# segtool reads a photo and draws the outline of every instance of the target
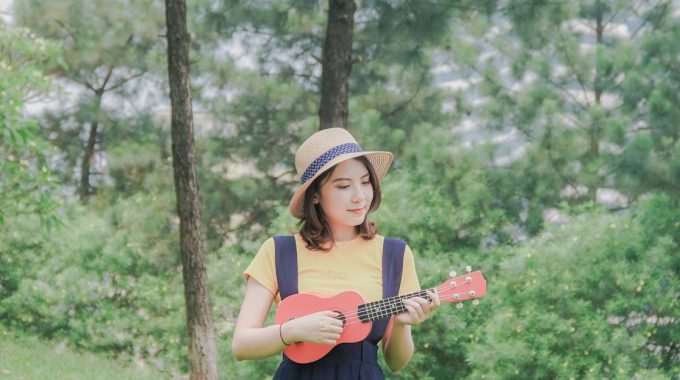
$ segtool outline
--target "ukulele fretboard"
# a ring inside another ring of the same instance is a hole
[[[407,310],[402,301],[406,299],[417,297],[421,297],[427,299],[429,302],[430,298],[424,289],[420,291],[400,296],[392,297],[373,302],[363,304],[358,306],[358,316],[361,322],[366,322],[378,320],[392,316]]]

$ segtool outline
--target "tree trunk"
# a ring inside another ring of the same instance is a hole
[[[180,238],[188,337],[188,353],[190,380],[206,379],[217,380],[216,350],[207,281],[204,235],[201,226],[201,209],[195,167],[195,155],[190,85],[189,50],[189,37],[186,25],[186,5],[184,0],[166,0],[166,15],[168,50],[168,69],[170,88],[171,112],[171,134],[174,178],[178,212],[180,220]]]
[[[322,57],[321,95],[319,114],[320,118],[320,129],[336,127],[348,128],[348,111],[349,79],[352,67],[352,40],[354,20],[354,14],[357,6],[353,0],[329,0],[329,6],[327,27]]]
[[[596,195],[598,188],[602,185],[603,180],[598,172],[598,163],[600,159],[599,144],[601,139],[602,131],[601,120],[598,119],[590,124],[588,135],[589,140],[588,145],[588,150],[585,155],[585,159],[582,166],[587,175],[586,177],[588,192],[586,199],[593,202],[597,199]],[[599,69],[596,59],[593,85],[595,106],[601,113],[602,100],[602,96],[604,92],[604,75]],[[603,46],[604,22],[603,9],[599,1],[595,3],[597,11],[595,28],[596,36],[596,57],[600,55],[599,49]]]
[[[81,165],[81,172],[79,190],[80,201],[85,202],[90,194],[90,172],[94,156],[98,130],[99,116],[103,91],[98,91],[95,94],[95,105],[94,114],[95,116],[91,123],[87,144],[85,148],[83,159]]]

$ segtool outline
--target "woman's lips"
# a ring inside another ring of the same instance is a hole
[[[365,209],[365,207],[363,208],[348,210],[349,211],[355,214],[359,215],[363,213]]]

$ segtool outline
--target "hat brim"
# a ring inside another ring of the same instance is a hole
[[[388,171],[393,159],[392,153],[380,151],[369,151],[367,152],[357,152],[339,155],[318,170],[317,173],[297,189],[292,198],[289,205],[289,209],[292,215],[299,219],[303,219],[304,214],[303,210],[304,206],[304,196],[307,189],[314,181],[318,176],[339,163],[356,157],[365,156],[371,163],[376,173],[377,178],[379,182],[384,178]]]

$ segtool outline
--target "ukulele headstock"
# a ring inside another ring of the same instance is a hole
[[[441,302],[453,302],[457,303],[456,307],[460,308],[464,307],[462,301],[471,300],[475,306],[479,303],[478,298],[482,297],[486,295],[486,281],[480,271],[471,272],[471,266],[466,266],[466,274],[458,276],[454,270],[449,273],[451,278],[436,287]]]

